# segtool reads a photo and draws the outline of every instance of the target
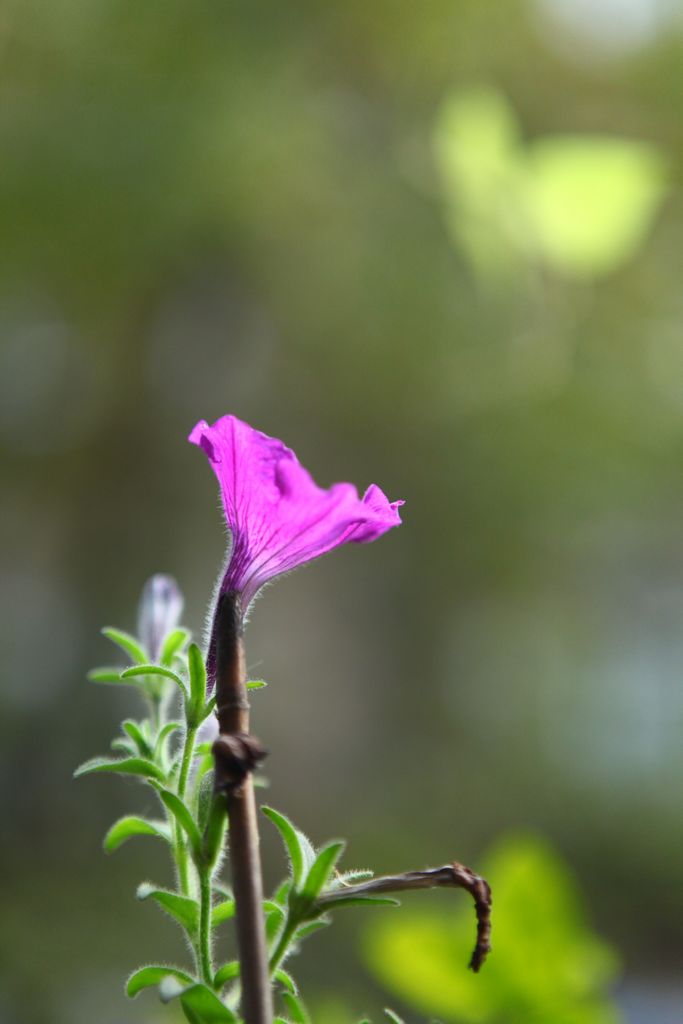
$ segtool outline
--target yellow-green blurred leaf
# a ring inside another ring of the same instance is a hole
[[[647,143],[619,138],[592,136],[566,136],[541,139],[529,148],[528,197],[539,246],[544,256],[559,270],[568,274],[589,277],[610,272],[631,257],[642,243],[660,204],[665,190],[665,171],[663,159],[655,148]]]
[[[476,89],[453,94],[444,101],[434,124],[434,150],[445,202],[445,217],[455,241],[479,272],[489,277],[521,273],[525,267],[548,266],[565,277],[594,278],[613,271],[630,258],[644,241],[666,189],[665,160],[654,145],[638,140],[600,135],[547,136],[524,145],[514,109],[504,95],[493,89]]]

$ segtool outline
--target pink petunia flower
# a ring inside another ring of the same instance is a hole
[[[292,451],[280,441],[258,431],[230,414],[210,425],[201,420],[190,433],[189,440],[204,450],[218,479],[230,538],[230,545],[225,570],[219,584],[216,597],[228,592],[239,592],[245,612],[259,590],[270,580],[347,542],[362,543],[373,541],[401,522],[398,510],[403,501],[390,502],[378,486],[372,484],[361,499],[351,483],[336,483],[328,489],[319,488]],[[215,651],[210,643],[208,666],[212,676]]]

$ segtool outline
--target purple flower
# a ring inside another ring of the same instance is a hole
[[[204,421],[199,421],[188,439],[205,451],[218,479],[231,542],[225,570],[216,595],[234,591],[239,593],[245,610],[263,585],[270,580],[347,542],[363,543],[372,541],[401,522],[398,511],[401,501],[391,503],[377,485],[371,485],[361,499],[352,483],[338,483],[327,489],[319,488],[292,451],[280,441],[256,430],[230,414],[210,426]],[[209,668],[211,673],[214,652],[209,648]]]

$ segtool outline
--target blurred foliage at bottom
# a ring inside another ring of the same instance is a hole
[[[511,836],[499,842],[481,867],[493,890],[493,951],[480,976],[464,970],[472,940],[473,921],[471,907],[461,898],[456,912],[423,910],[404,906],[400,914],[379,916],[366,933],[365,952],[369,967],[390,993],[419,1014],[435,1014],[445,1022],[464,1024],[615,1024],[622,1019],[607,995],[607,985],[616,978],[618,963],[613,950],[590,930],[576,881],[558,855],[542,840],[528,836]]]

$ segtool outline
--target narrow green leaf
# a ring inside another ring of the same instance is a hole
[[[292,886],[292,882],[291,878],[288,878],[279,886],[273,896],[273,901],[283,907],[287,907],[289,893]]]
[[[129,998],[133,998],[145,988],[157,985],[166,977],[170,976],[176,978],[179,982],[192,983],[192,978],[187,973],[177,968],[166,966],[149,965],[133,972],[126,982],[126,993]]]
[[[157,837],[169,842],[171,838],[167,824],[159,820],[150,820],[133,816],[125,816],[113,824],[107,833],[103,841],[103,848],[106,853],[112,853],[130,838],[140,835],[147,835]]]
[[[337,909],[342,907],[367,905],[388,906],[400,906],[400,901],[392,897],[387,897],[367,895],[352,895],[344,897],[343,892],[335,893],[333,898],[325,897],[323,905],[325,911]]]
[[[234,917],[235,913],[235,901],[232,899],[227,899],[213,907],[211,914],[211,927],[213,928]]]
[[[222,1002],[216,994],[208,986],[198,983],[185,986],[171,977],[167,977],[160,983],[159,992],[161,1000],[166,1003],[176,998],[180,998],[182,1007],[191,1024],[234,1024],[238,1019]]]
[[[130,678],[121,678],[121,667],[100,667],[92,670],[87,673],[87,677],[89,681],[100,684],[136,685],[135,680]]]
[[[238,1019],[220,1000],[212,991],[204,986],[195,985],[186,995],[181,996],[181,1004],[186,1017],[190,1024],[222,1024],[226,1022],[237,1024]]]
[[[180,798],[169,790],[161,788],[159,792],[160,797],[165,805],[171,812],[187,835],[195,861],[201,857],[201,837],[191,812]]]
[[[153,754],[153,750],[139,723],[131,719],[123,720],[122,727],[135,744],[139,754],[146,758],[152,758]]]
[[[127,756],[134,757],[138,757],[138,750],[135,743],[127,737],[115,737],[111,742],[110,746],[113,751],[123,753]]]
[[[304,834],[297,829],[288,818],[272,808],[264,805],[261,810],[273,823],[279,831],[285,844],[290,860],[292,876],[295,888],[298,888],[303,880],[305,874],[315,861],[315,852],[310,842]]]
[[[300,993],[298,987],[294,979],[287,971],[282,968],[276,968],[273,975],[275,979],[287,989],[292,995],[296,996]]]
[[[188,630],[182,628],[178,628],[171,631],[164,639],[160,654],[160,663],[166,666],[170,666],[173,658],[184,646],[189,639],[191,634]]]
[[[285,919],[285,909],[281,906],[270,901],[264,901],[264,912],[267,914],[265,926],[267,943],[270,945],[279,934]]]
[[[209,746],[209,750],[202,752],[196,749],[195,752],[195,757],[198,762],[196,765],[194,776],[195,780],[195,786],[201,786],[205,777],[213,772],[214,764],[213,754],[211,752],[210,745],[201,744],[200,747]]]
[[[190,643],[188,650],[188,666],[190,682],[190,702],[196,725],[201,722],[201,716],[206,700],[206,690],[207,680],[205,663],[197,643]]]
[[[151,899],[179,923],[192,935],[196,934],[199,918],[199,907],[196,901],[188,897],[157,887],[150,883],[143,883],[138,886],[136,894],[137,899],[142,901]]]
[[[282,992],[282,998],[287,1010],[293,1024],[310,1024],[310,1019],[306,1010],[301,1000],[295,995],[288,991]]]
[[[321,849],[307,875],[302,892],[303,897],[311,901],[315,901],[328,882],[336,864],[343,852],[346,844],[342,841],[333,841]]]
[[[330,883],[330,887],[335,886],[342,888],[346,885],[354,884],[374,878],[374,872],[369,869],[353,869],[343,872],[336,872],[334,877]]]
[[[214,772],[211,768],[199,778],[195,778],[195,783],[194,787],[195,791],[196,821],[200,832],[204,833],[209,820],[215,795],[213,782]],[[225,808],[225,801],[223,798],[222,803]]]
[[[392,1024],[404,1024],[404,1021],[394,1012],[388,1008],[384,1008],[384,1014]]]
[[[294,942],[297,943],[314,933],[331,924],[331,918],[326,916],[319,917],[314,920],[309,922],[297,929],[294,938]]]
[[[181,722],[176,721],[172,721],[164,725],[157,735],[154,750],[154,760],[158,761],[165,757],[167,741],[174,732],[182,728]]]
[[[183,680],[173,671],[163,666],[146,663],[133,666],[125,670],[121,674],[121,679],[127,679],[142,676],[160,676],[172,680],[180,689],[187,700],[187,687]]]
[[[218,969],[214,977],[214,987],[219,990],[228,982],[238,977],[240,972],[240,966],[238,960],[234,960],[227,963]]]
[[[149,658],[144,649],[137,639],[127,632],[110,627],[106,627],[100,632],[108,639],[129,655],[132,661],[141,664],[148,662]]]
[[[248,690],[256,690],[264,688],[268,686],[267,682],[263,680],[249,680],[246,684]]]
[[[146,759],[138,757],[131,757],[118,760],[103,758],[93,758],[79,766],[73,774],[76,778],[97,772],[105,772],[134,775],[163,781],[165,775],[158,765]]]

